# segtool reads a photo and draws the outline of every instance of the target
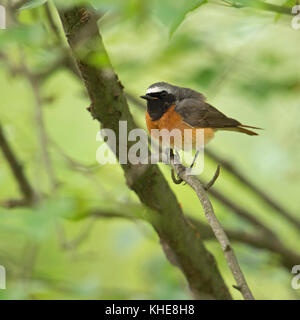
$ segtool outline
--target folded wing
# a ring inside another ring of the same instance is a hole
[[[175,111],[181,115],[183,119],[183,121],[192,127],[197,128],[212,128],[224,130],[236,131],[248,134],[249,135],[256,135],[258,134],[250,130],[243,128],[245,127],[259,129],[259,128],[247,126],[242,125],[239,121],[228,117],[214,107],[202,100],[198,99],[185,99],[176,104]]]

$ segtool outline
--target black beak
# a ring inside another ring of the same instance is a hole
[[[154,100],[158,98],[151,96],[147,94],[139,97],[146,100]]]

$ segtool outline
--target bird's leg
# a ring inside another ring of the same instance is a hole
[[[174,154],[172,149],[168,148],[161,150],[161,155],[162,157],[161,162],[165,164],[169,164],[171,163],[171,159],[175,158],[174,157]]]
[[[172,179],[175,184],[180,184],[184,181],[182,179],[177,177],[176,179],[175,174],[173,167],[171,170],[171,175]],[[176,162],[175,156],[173,151],[174,150],[170,148],[169,152],[170,162],[173,160],[175,160]],[[179,155],[177,151],[174,152],[176,152],[176,155],[179,159]]]
[[[171,170],[171,175],[172,179],[175,184],[181,184],[183,181],[183,179],[177,177],[176,179],[175,174],[173,167]]]
[[[162,157],[162,162],[166,164],[170,164],[172,159],[175,163],[180,163],[180,156],[177,150],[175,150],[175,154],[174,155],[174,150],[171,148],[167,148],[163,151],[165,152],[165,157],[167,158]]]
[[[193,167],[194,167],[194,166],[196,162],[196,160],[200,152],[201,151],[197,150],[192,162],[189,168],[187,168],[188,172],[191,172]]]
[[[174,157],[174,152],[172,148],[169,148],[166,150],[167,154],[168,155],[170,160],[173,160],[175,156]]]
[[[175,150],[176,155],[179,160],[180,163],[180,156],[177,150]]]
[[[193,160],[190,166],[190,169],[193,168],[193,167],[198,156],[200,151],[198,150],[195,155]]]

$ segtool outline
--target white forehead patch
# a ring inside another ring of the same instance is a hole
[[[148,88],[146,92],[146,94],[155,93],[160,92],[165,90],[166,91],[167,91],[166,88],[160,86],[156,86],[154,87]]]

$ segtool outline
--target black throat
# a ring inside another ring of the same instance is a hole
[[[175,100],[176,100],[174,95],[163,90],[164,91],[154,93],[150,93],[146,95],[151,98],[147,99],[147,111],[153,122],[154,121],[159,120],[175,102]]]
[[[166,102],[158,99],[159,100],[148,100],[147,103],[147,111],[149,115],[153,121],[159,120],[163,115],[171,106],[172,105],[170,102]]]

